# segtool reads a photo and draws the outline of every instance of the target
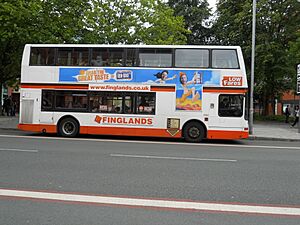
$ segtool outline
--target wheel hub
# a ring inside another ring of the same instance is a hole
[[[75,128],[75,124],[71,122],[66,122],[63,126],[63,130],[65,134],[72,134],[74,132]]]
[[[197,138],[200,134],[200,132],[198,128],[196,127],[191,127],[189,130],[189,136],[193,138]]]

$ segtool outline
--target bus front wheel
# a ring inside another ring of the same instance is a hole
[[[60,135],[64,137],[74,137],[78,135],[79,131],[79,125],[77,121],[75,119],[71,118],[64,118],[59,124],[58,128],[59,134]]]
[[[190,142],[201,142],[203,139],[205,135],[205,130],[203,126],[199,123],[195,122],[189,122],[184,128],[183,132],[183,136],[185,140],[185,141]]]

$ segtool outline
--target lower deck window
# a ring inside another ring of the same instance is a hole
[[[221,117],[241,117],[243,114],[243,107],[244,95],[229,95],[221,94],[219,97],[219,106],[218,115]]]
[[[103,113],[126,114],[155,114],[155,107],[156,93],[152,92],[147,93],[145,92],[140,92],[135,93],[129,92],[101,92],[89,91],[91,92],[83,91],[65,91],[43,90],[42,93],[42,102],[41,107],[42,111],[67,111],[82,112]]]
[[[81,110],[86,111],[87,109],[87,92],[81,92],[61,91],[57,91],[55,94],[55,108],[58,109]]]

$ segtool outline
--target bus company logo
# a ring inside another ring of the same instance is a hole
[[[152,118],[148,118],[132,117],[122,117],[104,116],[98,116],[97,114],[94,121],[98,123],[99,124],[110,124],[129,125],[142,125],[149,126],[153,125],[153,121]]]
[[[222,85],[225,86],[242,86],[242,81],[243,81],[242,77],[232,76],[224,76],[222,81]]]
[[[111,74],[106,73],[105,70],[101,69],[92,69],[88,70],[80,70],[79,74],[73,77],[76,78],[78,82],[96,82],[100,81],[101,82],[106,81],[111,79]]]

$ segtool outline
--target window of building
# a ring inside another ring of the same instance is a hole
[[[175,52],[175,67],[192,68],[198,67],[202,68],[206,68],[209,67],[209,50],[205,49],[176,49]]]
[[[218,113],[220,117],[241,117],[243,114],[243,107],[244,95],[233,95],[235,94],[229,95],[221,94],[219,97],[219,108]]]
[[[50,66],[54,65],[55,49],[56,48],[51,48],[41,47],[43,48],[37,47],[33,47],[31,48],[30,57],[30,65],[33,66]]]
[[[216,49],[212,50],[212,66],[213,68],[230,69],[238,69],[239,67],[237,54],[236,50],[229,50]]]

